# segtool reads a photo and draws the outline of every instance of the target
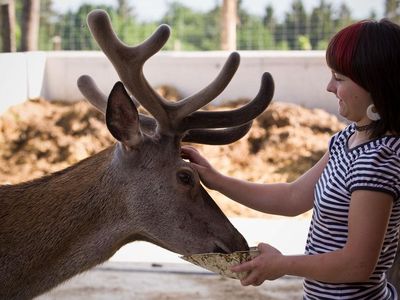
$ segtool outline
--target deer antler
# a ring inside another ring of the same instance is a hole
[[[102,93],[94,81],[91,77],[87,75],[79,76],[78,83],[78,87],[83,95],[87,98],[94,107],[104,114],[106,113],[107,101],[107,96]],[[152,118],[143,114],[139,114],[140,124],[142,129],[150,132],[154,131],[157,125],[155,120]],[[140,104],[137,101],[133,100],[137,108]]]
[[[244,106],[235,110],[214,112],[196,111],[214,99],[224,90],[233,77],[240,63],[240,55],[236,52],[231,53],[219,74],[208,86],[196,93],[176,103],[169,102],[156,92],[147,81],[143,73],[143,64],[164,46],[170,35],[170,27],[162,24],[149,38],[139,45],[134,47],[128,46],[119,40],[112,28],[110,18],[104,10],[94,10],[88,14],[88,25],[94,37],[103,51],[115,68],[121,80],[136,100],[156,119],[158,124],[157,129],[159,134],[179,136],[183,141],[198,142],[208,144],[221,144],[230,143],[242,137],[250,129],[252,120],[268,106],[272,98],[274,90],[274,85],[272,77],[269,73],[264,73],[259,92],[253,100]],[[96,98],[91,101],[94,105],[104,111],[105,105],[105,97],[97,88],[92,80],[86,77],[79,79],[78,84],[83,94],[88,98]],[[145,122],[149,128],[155,128],[155,119],[141,116],[141,121]]]

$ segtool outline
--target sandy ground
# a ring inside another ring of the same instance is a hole
[[[295,277],[285,277],[273,282],[267,282],[258,287],[243,287],[238,280],[225,278],[202,270],[194,266],[181,264],[151,264],[107,262],[103,265],[95,268],[88,272],[77,276],[61,286],[46,294],[36,298],[36,300],[67,300],[71,299],[78,300],[107,300],[111,299],[120,300],[126,299],[145,300],[185,300],[189,299],[220,300],[262,300],[297,300],[302,298],[302,280]]]

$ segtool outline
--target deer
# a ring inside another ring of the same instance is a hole
[[[273,96],[274,84],[271,74],[265,72],[262,76],[260,88],[255,98],[238,108],[222,111],[209,111],[200,109],[217,97],[227,86],[239,66],[240,57],[237,52],[231,53],[216,78],[202,90],[177,102],[167,101],[150,86],[143,73],[143,65],[152,56],[159,52],[170,36],[170,26],[161,24],[152,35],[138,46],[127,46],[115,34],[109,15],[103,10],[95,9],[88,14],[87,23],[92,35],[117,72],[121,81],[116,82],[107,97],[88,74],[78,77],[77,84],[84,97],[96,108],[104,113],[106,126],[116,141],[113,145],[63,170],[27,182],[0,186],[0,299],[30,299],[46,292],[72,277],[108,260],[123,245],[136,241],[146,241],[181,255],[210,252],[228,253],[249,249],[246,240],[232,224],[201,184],[198,174],[180,154],[181,143],[192,143],[218,145],[233,143],[243,137],[250,129],[253,120],[267,108]],[[139,104],[149,113],[138,112]]]

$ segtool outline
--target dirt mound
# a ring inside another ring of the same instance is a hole
[[[0,116],[0,183],[15,183],[35,178],[61,169],[97,152],[114,143],[112,136],[107,130],[102,115],[85,102],[68,103],[64,102],[49,102],[38,98],[13,107]],[[257,182],[292,181],[315,163],[325,153],[330,136],[345,126],[336,117],[318,109],[309,110],[293,104],[272,103],[268,109],[256,119],[250,132],[238,142],[224,146],[197,145],[198,149],[223,173]],[[226,214],[233,216],[262,216],[257,213],[233,202],[212,191],[211,193]]]

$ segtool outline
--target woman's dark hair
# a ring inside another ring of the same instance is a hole
[[[326,57],[327,63],[331,69],[348,77],[360,86],[370,93],[377,111],[381,115],[381,120],[377,121],[375,126],[371,131],[371,137],[378,137],[383,135],[388,131],[400,136],[400,26],[386,19],[379,20],[381,21],[367,20],[361,21],[344,28],[335,35],[331,40],[327,48]]]

